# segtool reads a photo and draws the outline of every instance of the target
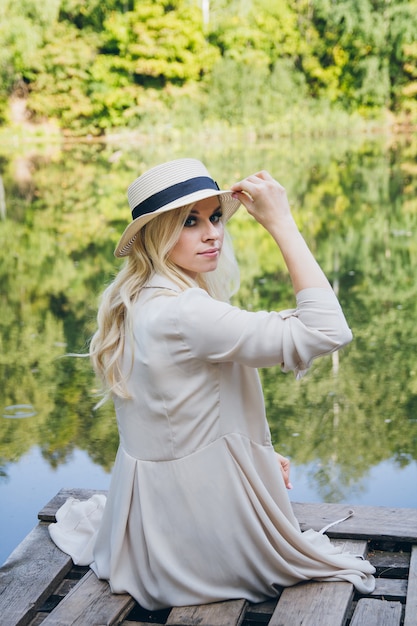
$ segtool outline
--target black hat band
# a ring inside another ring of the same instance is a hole
[[[209,177],[201,176],[178,183],[164,189],[154,194],[136,206],[132,211],[132,219],[134,220],[141,216],[155,211],[163,206],[167,205],[181,197],[184,197],[194,192],[205,189],[219,190],[217,183]]]

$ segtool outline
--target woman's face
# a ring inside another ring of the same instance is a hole
[[[224,225],[222,219],[222,211],[217,196],[196,202],[185,222],[179,238],[169,255],[169,260],[174,263],[193,279],[200,273],[214,271],[217,266],[224,238]]]

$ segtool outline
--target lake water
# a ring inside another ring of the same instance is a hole
[[[301,382],[275,368],[261,371],[268,417],[275,447],[292,458],[292,500],[409,507],[417,507],[417,236],[417,137],[362,137],[268,141],[214,140],[210,137],[168,138],[164,144],[142,139],[111,144],[29,145],[0,147],[0,173],[4,197],[0,194],[0,322],[1,326],[0,453],[0,563],[37,523],[37,512],[62,487],[108,488],[117,442],[117,432],[111,405],[94,411],[96,384],[87,359],[63,358],[65,352],[84,352],[93,329],[98,296],[121,264],[111,253],[130,213],[125,196],[126,185],[145,169],[163,160],[185,156],[201,157],[222,187],[264,167],[285,185],[299,225],[337,291],[354,335],[353,343],[336,356],[318,360]],[[291,288],[280,256],[269,236],[241,210],[229,223],[242,273],[242,286],[235,302],[247,308],[286,309],[294,303]]]

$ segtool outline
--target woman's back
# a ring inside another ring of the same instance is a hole
[[[199,322],[203,324],[206,342],[213,347],[220,337],[233,334],[226,328],[221,329],[219,319],[209,319],[210,327],[202,321],[201,305],[205,305],[207,314],[208,296],[198,288],[182,291],[166,278],[159,276],[152,279],[148,288],[144,289],[134,307],[133,348],[131,338],[127,334],[123,367],[130,399],[114,398],[122,446],[137,459],[160,460],[177,459],[192,453],[228,433],[237,431],[262,443],[271,441],[265,417],[262,391],[256,370],[227,358],[220,360],[218,356],[198,354],[197,344],[201,330],[192,321],[194,310],[200,311]],[[232,309],[228,304],[216,302],[214,307],[218,315]],[[224,349],[227,343],[226,338],[220,342]],[[207,340],[211,333],[213,341]]]

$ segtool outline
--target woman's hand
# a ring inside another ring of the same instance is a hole
[[[284,480],[285,485],[287,489],[292,489],[292,485],[289,479],[290,477],[290,460],[287,458],[283,456],[278,453],[276,453],[278,461],[280,465],[281,470]]]
[[[301,234],[293,218],[285,190],[267,171],[260,171],[231,186],[233,197],[237,198],[254,218],[270,233],[280,249],[287,266],[293,285],[295,293],[310,287],[331,289],[329,282],[313,256]]]
[[[288,225],[295,227],[285,189],[266,171],[260,171],[231,186],[235,198],[239,199],[253,217],[270,232],[276,229],[280,232]]]

